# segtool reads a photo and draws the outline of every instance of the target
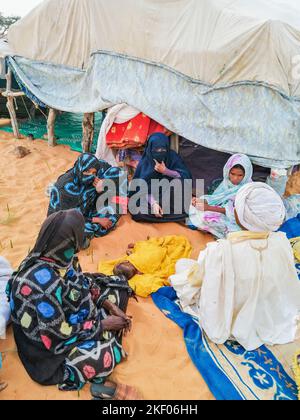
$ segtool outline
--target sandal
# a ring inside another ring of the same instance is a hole
[[[90,389],[91,393],[95,400],[132,400],[130,401],[138,400],[142,400],[141,396],[135,388],[130,386],[121,384],[117,384],[109,382],[110,385],[100,384],[92,384]]]
[[[0,392],[7,388],[8,384],[4,382],[1,382],[0,385]]]

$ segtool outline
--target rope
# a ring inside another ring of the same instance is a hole
[[[41,114],[45,117],[46,121],[48,120],[48,117],[42,110],[39,106],[39,105],[34,102],[31,98],[29,98],[37,110],[39,110]],[[24,97],[22,97],[22,98],[24,102],[25,107],[31,120],[32,120],[32,118],[24,100]]]
[[[32,120],[32,117],[28,109],[25,101],[23,96],[21,97],[23,102],[23,103],[28,115],[30,120]]]
[[[48,121],[48,117],[42,110],[39,106],[35,104],[36,108],[40,111],[43,116],[45,117],[46,121]]]
[[[17,102],[16,97],[13,97],[14,102],[16,110],[17,112],[19,108],[18,109],[18,105]]]

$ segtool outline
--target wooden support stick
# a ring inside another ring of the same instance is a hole
[[[14,105],[14,99],[12,96],[8,95],[7,98],[7,102],[6,106],[9,112],[13,131],[15,138],[20,139],[21,137],[19,130],[17,118]],[[6,90],[7,94],[11,93],[12,79],[12,71],[9,67],[6,77],[7,83],[7,88]]]
[[[50,108],[47,122],[48,140],[48,144],[51,148],[52,147],[56,146],[55,129],[55,122],[57,114],[57,110]]]
[[[25,96],[25,93],[23,92],[14,92],[4,91],[3,93],[2,91],[2,96],[7,98],[10,97],[20,97]]]
[[[94,128],[95,114],[93,113],[85,113],[83,119],[82,127],[83,129],[82,152],[89,152],[91,151],[94,135]]]
[[[12,72],[11,68],[9,68],[7,74],[6,73],[7,87],[7,92],[11,92],[12,84]]]

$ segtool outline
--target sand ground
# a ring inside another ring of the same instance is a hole
[[[45,193],[47,185],[72,166],[78,154],[69,150],[67,146],[48,147],[45,141],[14,140],[12,135],[0,131],[0,254],[7,258],[15,269],[34,244],[41,225],[47,212],[48,198]],[[192,363],[187,353],[181,330],[164,316],[149,298],[130,302],[128,313],[133,316],[133,330],[124,342],[124,347],[128,354],[128,359],[118,366],[113,376],[114,380],[136,386],[145,399],[162,400],[173,400],[184,399],[201,400],[214,399],[201,376]],[[135,224],[128,215],[121,219],[117,229],[107,237],[94,240],[90,249],[81,253],[80,260],[84,271],[96,272],[99,260],[111,259],[123,254],[128,244],[138,240],[145,240],[149,236],[161,236],[171,234],[181,234],[187,236],[193,245],[193,256],[197,257],[200,250],[211,240],[211,236],[191,231],[177,224],[157,225]],[[9,328],[7,341],[0,341],[0,350],[4,356],[3,368],[0,372],[0,379],[9,383],[8,389],[0,393],[0,400],[37,399],[46,400],[63,399],[74,400],[91,398],[88,385],[79,393],[62,393],[55,387],[42,387],[31,381],[19,360],[11,330]],[[17,144],[30,148],[31,154],[20,160],[12,153]]]

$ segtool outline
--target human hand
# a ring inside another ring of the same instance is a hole
[[[128,321],[121,317],[115,316],[110,316],[108,317],[102,321],[102,327],[104,331],[116,331],[116,332],[124,330],[125,334],[131,330],[131,320]]]
[[[99,218],[97,217],[92,219],[92,223],[98,224],[104,228],[106,230],[112,228],[113,224],[110,219],[106,218]]]
[[[205,203],[206,202],[196,197],[193,197],[192,200],[191,205],[196,208],[196,209],[200,211],[204,211]]]
[[[108,300],[106,300],[103,305],[104,308],[109,312],[111,316],[114,316],[119,317],[123,319],[131,326],[132,321],[132,317],[129,316],[124,312],[116,305]]]
[[[135,245],[136,244],[132,243],[130,244],[129,244],[127,249],[126,254],[129,256],[133,254],[133,252]]]
[[[204,208],[205,213],[207,211],[211,211],[211,206],[210,206],[205,202],[203,203],[202,204],[202,208]]]
[[[102,320],[102,327],[104,331],[120,331],[126,328],[127,326],[127,322],[123,318],[116,316],[110,316]]]
[[[163,211],[159,204],[158,203],[154,203],[152,206],[153,214],[158,218],[162,218],[164,215]]]
[[[167,168],[164,162],[160,163],[156,160],[154,159],[155,164],[155,168],[154,168],[156,172],[163,174],[166,172]]]
[[[200,211],[207,211],[207,204],[204,200],[196,198],[195,200],[195,204],[193,204],[196,209]]]
[[[93,183],[93,185],[96,189],[96,190],[99,194],[103,192],[103,186],[104,180],[102,179],[100,179],[96,177]]]

